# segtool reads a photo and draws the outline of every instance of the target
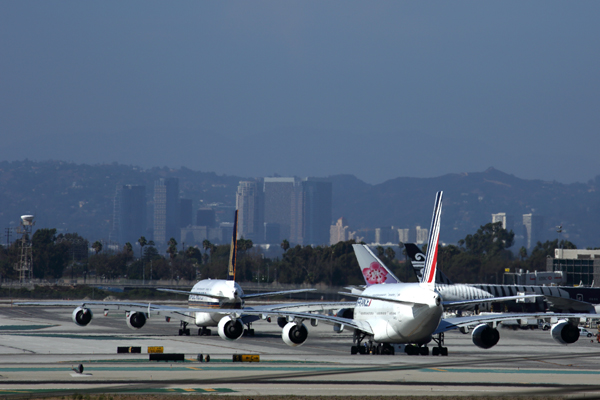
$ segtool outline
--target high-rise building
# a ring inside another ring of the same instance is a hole
[[[141,185],[118,185],[114,202],[113,227],[113,231],[111,234],[111,241],[115,241],[121,244],[137,242],[140,237],[146,235],[146,187]]]
[[[542,238],[544,221],[543,216],[535,215],[531,214],[523,214],[524,235],[527,249],[530,249],[534,247],[538,241],[542,241]]]
[[[302,180],[296,189],[292,204],[292,213],[291,242],[303,245],[320,245],[329,243],[330,237],[330,229],[332,217],[332,183],[323,179],[307,178]]]
[[[514,233],[514,217],[505,213],[495,213],[497,214],[492,214],[492,223],[502,222],[502,226],[504,230],[511,231],[511,229]]]
[[[410,229],[406,228],[401,228],[397,230],[398,232],[398,238],[399,242],[404,243],[410,243]]]
[[[339,242],[349,240],[349,229],[348,224],[346,218],[342,217],[337,220],[335,225],[330,225],[330,245],[334,245]]]
[[[179,182],[177,178],[161,178],[155,182],[154,189],[154,241],[158,244],[163,244],[169,241],[170,238],[179,238],[181,233],[180,231],[179,210]]]
[[[416,226],[416,243],[419,244],[423,244],[427,242],[428,240],[428,229],[424,228],[419,227],[421,226]]]
[[[298,179],[291,177],[266,177],[263,182],[264,202],[264,222],[268,224],[273,223],[278,224],[280,237],[273,243],[278,243],[284,239],[290,239],[292,220],[292,203],[298,183]],[[271,235],[271,240],[275,239]]]
[[[203,226],[212,228],[216,226],[216,214],[214,209],[209,207],[198,208],[197,213],[196,222],[196,226]]]
[[[375,231],[375,242],[379,244],[386,244],[391,243],[395,244],[398,243],[398,230],[392,226],[387,227],[377,228]]]
[[[236,195],[236,204],[238,211],[238,237],[251,240],[255,243],[264,243],[264,206],[262,188],[258,181],[240,181]]]
[[[179,198],[180,221],[180,228],[184,228],[192,225],[193,223],[192,199]]]

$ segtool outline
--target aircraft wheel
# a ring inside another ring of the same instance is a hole
[[[183,334],[183,330],[181,329],[179,329],[179,336],[182,336]]]
[[[190,329],[185,329],[184,333],[185,333],[186,336],[190,336]]]
[[[432,355],[434,356],[436,356],[440,355],[440,349],[439,347],[436,347],[432,348]]]
[[[205,335],[207,336],[211,336],[211,329],[206,329],[205,331]]]
[[[441,355],[444,356],[448,356],[448,351],[447,347],[443,347],[439,350],[441,351]]]
[[[207,355],[205,359],[206,362],[210,362],[210,355]]]
[[[389,344],[385,344],[382,346],[381,353],[383,355],[392,355],[393,353],[393,349]]]
[[[358,347],[356,346],[351,346],[351,354],[354,355],[358,353]]]
[[[424,346],[419,348],[419,354],[424,356],[428,356],[429,354],[429,348],[426,346]]]
[[[362,354],[366,354],[367,352],[367,347],[363,345],[359,346],[359,353]]]

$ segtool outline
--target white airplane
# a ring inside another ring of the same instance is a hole
[[[167,289],[157,289],[166,292],[189,295],[188,300],[188,308],[162,306],[141,303],[88,301],[26,302],[14,303],[18,305],[77,306],[72,314],[72,321],[79,326],[87,326],[93,319],[93,309],[103,310],[105,317],[109,312],[120,311],[125,311],[126,321],[128,327],[135,330],[141,329],[152,315],[163,315],[168,322],[173,318],[180,320],[179,335],[190,335],[189,323],[199,327],[198,336],[211,335],[211,327],[217,327],[219,335],[224,339],[235,340],[242,336],[245,332],[251,336],[255,334],[250,325],[261,317],[256,314],[246,314],[245,310],[272,312],[279,310],[297,310],[305,312],[321,312],[340,308],[340,306],[352,307],[355,302],[341,303],[333,302],[288,303],[250,308],[245,308],[245,300],[251,298],[290,294],[311,291],[316,289],[304,289],[246,294],[239,284],[235,282],[235,272],[237,252],[237,221],[238,213],[236,209],[234,220],[234,229],[232,237],[227,279],[207,279],[197,282],[190,291],[186,291]],[[219,311],[220,309],[235,310],[237,317],[233,320]],[[282,320],[278,320],[279,325],[286,325]],[[271,322],[270,316],[262,318]]]
[[[507,295],[512,296],[522,293],[535,294],[539,295],[538,301],[531,305],[538,311],[544,311],[548,308],[556,312],[580,312],[594,314],[600,314],[600,304],[583,301],[583,296],[579,295],[580,288],[561,286],[502,284],[459,284],[455,283],[439,269],[436,275],[436,288],[441,293],[449,292],[458,296],[468,296],[472,293],[484,293],[499,300]],[[425,256],[419,247],[412,243],[405,243],[404,245],[408,256],[411,260],[412,266],[417,279],[421,279]],[[508,311],[522,311],[521,304],[507,304]],[[483,311],[484,307],[477,307]],[[577,299],[578,295],[582,297]]]
[[[235,309],[186,308],[129,303],[122,306],[121,310],[128,310],[128,314],[165,315],[192,313],[216,313],[222,315],[218,325],[220,337],[226,340],[238,340],[243,334],[243,316],[250,315],[265,320],[272,316],[287,321],[282,330],[282,339],[288,346],[299,346],[306,342],[309,332],[303,321],[309,321],[315,327],[320,321],[334,325],[334,331],[341,332],[346,328],[354,330],[354,343],[350,353],[394,354],[393,344],[406,344],[406,353],[429,355],[427,344],[432,340],[438,345],[432,351],[432,355],[447,355],[448,351],[444,344],[444,332],[476,325],[472,332],[473,343],[483,349],[491,348],[499,342],[499,333],[496,328],[498,321],[534,318],[559,320],[551,327],[551,336],[561,344],[572,344],[579,339],[578,323],[581,317],[598,318],[595,314],[566,314],[520,313],[493,314],[451,318],[442,318],[444,309],[442,299],[435,286],[442,200],[442,192],[438,192],[436,196],[423,277],[419,283],[380,283],[372,284],[359,294],[343,293],[358,298],[354,306],[354,318],[311,313],[306,311],[316,309],[333,309],[332,303],[307,303],[292,305]],[[77,310],[86,310],[89,303],[79,303]],[[347,307],[349,303],[337,303],[338,308]],[[25,303],[38,305],[41,303]]]
[[[499,302],[519,300],[529,298],[544,297],[540,294],[535,294],[504,296],[497,297],[486,291],[470,285],[456,284],[442,284],[438,283],[436,278],[435,289],[441,296],[443,300],[443,305],[445,310],[470,310],[474,309],[478,311],[480,307],[493,302]],[[363,245],[355,244],[353,245],[358,262],[365,279],[366,287],[376,283],[400,283],[400,281],[393,273],[372,251],[367,245]],[[413,266],[415,270],[419,267],[418,279],[422,281],[422,273],[425,263],[425,255],[421,253],[413,255]],[[353,287],[349,287],[353,294],[358,294],[363,293],[361,289]],[[439,278],[441,271],[437,270],[436,276]]]

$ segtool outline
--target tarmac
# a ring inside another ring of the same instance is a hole
[[[471,395],[565,395],[573,397],[600,396],[600,345],[592,338],[583,337],[570,346],[560,345],[551,338],[549,331],[500,329],[500,343],[487,351],[473,345],[470,335],[454,332],[446,334],[445,345],[449,351],[449,356],[367,355],[350,355],[352,332],[335,333],[330,325],[309,326],[309,340],[301,347],[288,347],[281,339],[281,330],[275,322],[260,321],[254,324],[255,336],[245,336],[236,341],[223,341],[213,328],[213,336],[197,336],[197,330],[191,326],[192,336],[178,336],[179,322],[152,318],[142,329],[133,331],[127,327],[123,313],[95,315],[89,327],[79,327],[71,321],[72,308],[42,307],[20,307],[7,305],[0,308],[0,397],[33,397],[51,394],[62,396],[77,393],[208,393],[227,396],[305,395],[360,396],[413,395],[456,396]],[[162,347],[165,353],[184,354],[184,361],[149,361],[148,347]],[[259,355],[260,362],[232,362],[233,355]],[[117,353],[117,347],[141,347],[141,354]],[[76,371],[80,364],[84,368],[82,374]]]

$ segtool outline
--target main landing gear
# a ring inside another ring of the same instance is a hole
[[[351,348],[351,354],[394,355],[395,353],[395,348],[388,343],[375,343],[369,339],[363,343],[367,335],[366,334],[355,331],[353,339],[353,345]],[[417,345],[411,344],[406,344],[404,348],[405,353],[409,355],[421,355],[426,356],[430,354],[429,347],[422,344]],[[435,356],[439,355],[444,356],[448,356],[448,349],[443,347],[444,341],[444,334],[442,333],[437,335],[437,338],[434,337],[433,339],[437,346],[432,348],[431,354]]]
[[[448,351],[447,347],[443,347],[444,341],[444,333],[439,333],[437,339],[434,337],[433,339],[436,344],[437,342],[437,346],[432,349],[432,355],[437,356],[437,355],[446,356],[448,355]]]
[[[187,329],[188,323],[184,321],[180,321],[179,337],[184,335],[189,336],[190,334],[190,330],[188,327]]]
[[[211,336],[211,330],[206,328],[207,327],[202,327],[198,329],[198,336]]]
[[[353,342],[354,344],[351,348],[351,354],[362,354],[385,355],[394,355],[395,353],[394,347],[387,343],[381,343],[377,344],[370,340],[364,343],[362,343],[366,336],[366,334],[355,331],[354,333]]]
[[[243,336],[247,336],[254,337],[255,332],[253,328],[251,328],[251,324],[250,322],[246,324],[247,328],[245,330],[244,328]]]

